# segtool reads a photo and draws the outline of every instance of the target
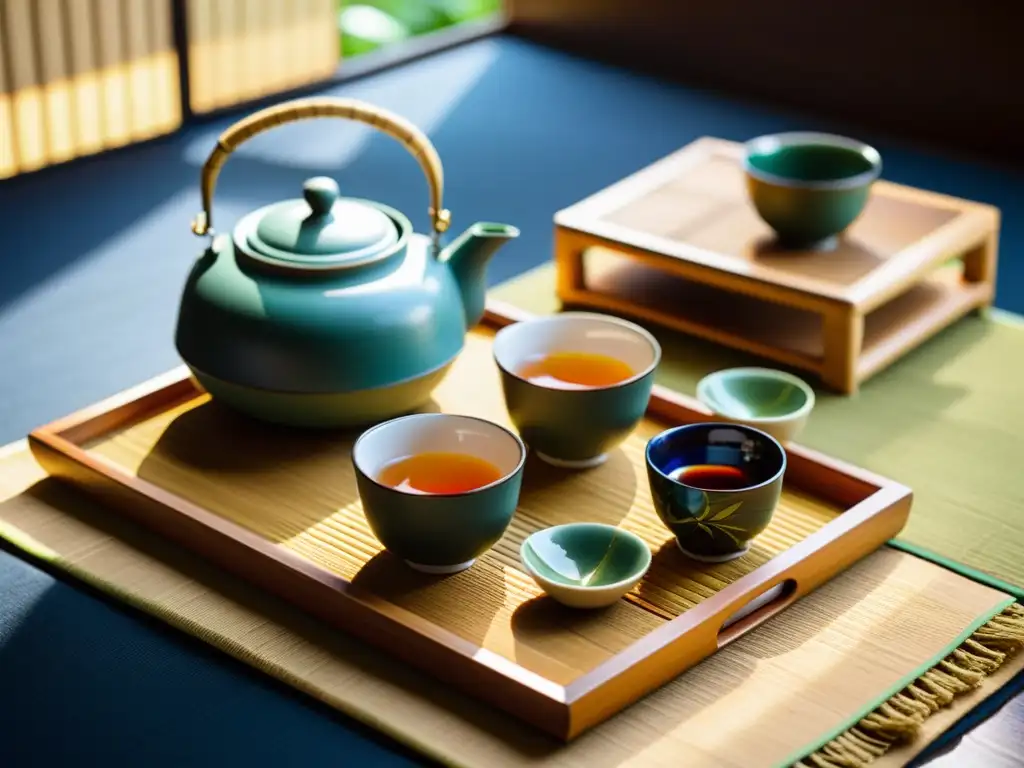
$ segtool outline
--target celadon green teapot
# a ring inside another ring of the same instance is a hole
[[[514,226],[478,222],[445,247],[439,241],[449,225],[450,213],[442,207],[443,171],[437,152],[425,134],[403,118],[361,101],[333,98],[310,98],[287,102],[259,111],[225,130],[201,171],[202,211],[193,223],[193,232],[212,241],[193,266],[183,289],[176,331],[176,348],[198,382],[215,400],[264,421],[304,427],[337,427],[363,425],[413,411],[425,404],[462,349],[466,332],[482,318],[485,300],[485,267],[497,248],[519,233]],[[366,123],[397,139],[415,156],[428,178],[432,234],[416,234],[407,216],[381,203],[339,196],[338,184],[326,176],[307,180],[302,197],[265,206],[243,217],[230,234],[213,234],[212,203],[218,173],[230,154],[247,139],[283,123],[322,117],[346,118]]]

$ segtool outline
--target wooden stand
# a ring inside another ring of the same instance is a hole
[[[858,385],[969,311],[990,305],[994,296],[1000,211],[993,207],[879,181],[862,215],[829,250],[798,252],[781,250],[747,199],[739,144],[704,138],[556,215],[555,255],[558,297],[565,303],[629,315],[765,357],[785,365],[817,374],[825,384],[844,393],[854,393]]]

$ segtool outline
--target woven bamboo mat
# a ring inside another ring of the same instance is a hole
[[[324,628],[311,619],[126,522],[76,492],[46,478],[22,445],[13,447],[0,463],[0,534],[25,551],[115,596],[448,764],[470,766],[679,766],[734,768],[787,764],[856,720],[956,647],[964,637],[1012,601],[1007,595],[908,554],[885,548],[851,569],[780,616],[567,747],[443,687],[366,646]],[[978,692],[960,700],[981,700]]]

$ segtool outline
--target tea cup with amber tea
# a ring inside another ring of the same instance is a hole
[[[785,450],[775,438],[750,426],[724,423],[697,423],[669,429],[650,439],[646,451],[647,472],[654,506],[659,517],[672,533],[683,553],[694,560],[709,562],[724,562],[740,557],[748,551],[752,540],[768,526],[780,500],[787,463]]]
[[[437,574],[452,574],[466,569],[501,538],[511,522],[519,499],[526,449],[521,439],[508,429],[480,418],[446,414],[415,414],[387,421],[364,432],[353,446],[352,458],[363,511],[373,533],[384,547],[416,570]]]
[[[502,389],[509,416],[525,443],[542,460],[558,467],[587,468],[603,464],[610,452],[628,437],[642,418],[647,408],[662,350],[654,337],[640,326],[612,316],[582,312],[570,312],[527,320],[505,327],[497,333],[493,347],[494,357],[501,374]]]

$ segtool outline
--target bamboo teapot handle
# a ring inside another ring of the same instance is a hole
[[[332,117],[354,120],[371,126],[396,139],[417,159],[427,178],[430,195],[429,211],[435,236],[447,231],[450,221],[450,212],[442,207],[443,185],[443,168],[435,148],[426,135],[408,120],[381,108],[358,100],[332,97],[315,97],[294,100],[263,109],[239,121],[223,132],[201,170],[201,189],[203,209],[192,222],[192,232],[201,236],[213,233],[212,205],[216,182],[221,169],[231,153],[247,140],[276,126],[311,118]]]

